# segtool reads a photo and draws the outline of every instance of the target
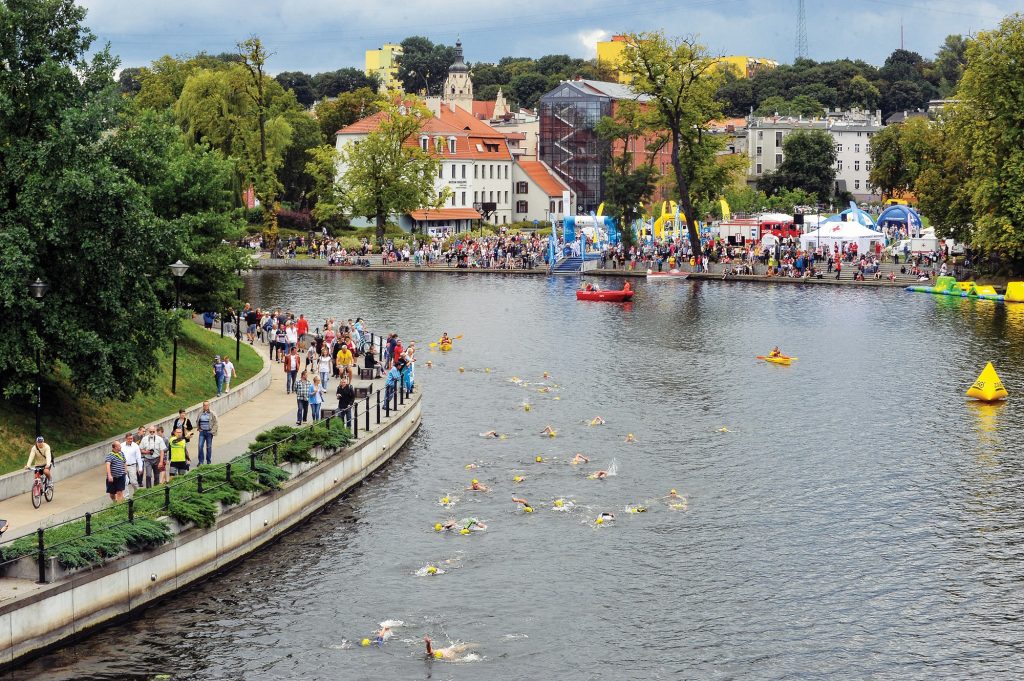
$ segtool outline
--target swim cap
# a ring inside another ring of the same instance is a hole
[[[548,434],[550,438],[556,437],[555,436],[555,431],[550,431]]]
[[[433,656],[437,659],[443,659],[443,653],[440,651],[434,651]]]
[[[465,371],[464,367],[459,367],[459,372],[463,372]]]
[[[443,527],[441,523],[435,523],[434,528],[435,531],[440,532],[443,528]]]
[[[557,507],[563,507],[564,502],[560,499],[558,499],[554,501],[554,505]]]
[[[463,535],[471,533],[469,532],[471,531],[467,528],[462,528],[464,529],[460,530],[460,534],[464,534]]]
[[[598,518],[595,520],[595,524],[603,524],[604,521],[603,518]]]
[[[676,489],[672,489],[671,491],[670,489],[670,494],[674,495],[678,493],[677,492]]]
[[[359,643],[364,647],[368,647],[370,644],[370,640],[366,638],[365,638]]]
[[[524,512],[528,513],[532,513],[533,512],[533,508],[529,506],[524,506]]]
[[[537,462],[542,462],[543,460],[544,459],[540,456],[537,456],[535,460]]]
[[[432,566],[428,566],[426,570],[427,574],[435,574],[439,571],[436,567]]]
[[[485,368],[485,373],[490,373],[490,368]]]
[[[525,479],[521,476],[515,476],[513,479],[514,482],[521,482]]]
[[[477,479],[473,479],[472,482],[472,484],[478,484],[478,480]]]

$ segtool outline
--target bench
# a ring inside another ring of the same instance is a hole
[[[357,399],[364,399],[372,394],[373,390],[373,384],[371,383],[365,386],[354,386],[355,395]]]
[[[376,369],[370,368],[360,367],[358,371],[358,376],[360,380],[373,380],[375,377]]]

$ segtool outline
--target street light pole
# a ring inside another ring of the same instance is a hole
[[[35,412],[35,432],[37,438],[41,435],[41,350],[38,344],[35,349],[36,369],[36,389]],[[48,284],[38,278],[28,286],[31,296],[37,300],[41,300],[45,295],[48,289]]]
[[[189,267],[179,259],[169,267],[175,279],[175,290],[176,294],[175,305],[175,325],[173,335],[172,376],[171,393],[176,394],[176,368],[178,344],[178,323],[177,314],[180,307],[180,281],[183,276]]]
[[[241,317],[243,308],[242,297],[242,288],[240,285],[236,290],[238,302],[238,305],[235,312],[235,325],[236,347],[236,363],[240,362],[240,341],[241,337],[240,326],[242,322],[242,318]],[[240,278],[241,274],[239,269],[238,275]]]

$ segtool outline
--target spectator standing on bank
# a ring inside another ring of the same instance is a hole
[[[307,378],[307,371],[302,371],[300,378],[296,383],[294,387],[297,403],[297,412],[296,425],[298,426],[306,422],[307,418],[309,403],[309,396],[311,385]]]
[[[309,331],[309,327],[308,320],[304,316],[304,314],[300,314],[298,319],[295,324],[297,335],[301,341],[302,336],[307,335]]]
[[[343,374],[340,379],[337,391],[338,402],[337,415],[343,418],[347,428],[351,428],[351,407],[355,400],[355,391],[347,377]]]
[[[201,411],[197,418],[197,426],[199,434],[198,461],[198,465],[208,464],[212,463],[212,451],[213,437],[218,433],[218,422],[216,414],[210,410],[210,401],[204,401]],[[204,458],[204,449],[205,451],[205,461]]]
[[[290,353],[285,357],[284,368],[286,375],[286,395],[295,389],[297,375],[301,367],[301,359],[298,353],[298,348],[293,346]]]
[[[130,497],[139,488],[141,484],[143,472],[143,464],[140,446],[134,439],[134,434],[130,432],[124,436],[124,442],[121,447],[121,452],[125,462],[126,469],[127,483],[125,487],[126,497]]]
[[[223,360],[225,370],[224,387],[224,392],[226,393],[230,391],[231,383],[233,378],[237,378],[237,372],[233,363],[229,357],[224,357]]]
[[[216,355],[212,367],[213,375],[215,379],[217,391],[217,396],[220,396],[224,392],[225,374],[225,366],[223,361],[219,355]]]
[[[179,409],[179,414],[172,424],[171,429],[172,434],[175,429],[180,429],[183,437],[189,443],[194,432],[194,426],[190,419],[187,417],[184,409]]]
[[[169,443],[169,450],[170,476],[184,475],[188,470],[189,466],[190,457],[187,451],[187,441],[181,429],[175,428],[172,433]]]
[[[319,421],[324,398],[324,388],[319,377],[314,377],[309,394],[309,402],[312,412],[312,418],[314,422]]]
[[[292,348],[297,348],[298,340],[298,333],[294,322],[289,321],[286,326],[286,351],[289,355]]]
[[[157,434],[155,426],[150,426],[146,435],[141,439],[139,444],[142,457],[145,487],[149,488],[161,481],[161,465],[166,466],[165,458],[166,444],[163,438]]]
[[[277,350],[277,358],[278,362],[283,362],[287,346],[287,334],[286,325],[284,322],[280,322],[275,333],[275,337]]]
[[[119,502],[123,500],[126,478],[126,464],[124,456],[121,451],[121,443],[115,440],[111,444],[111,449],[106,456],[105,460],[106,484],[106,490],[112,501]]]
[[[203,324],[206,329],[212,329],[214,323],[216,319],[216,313],[211,311],[207,311],[202,314]]]
[[[169,482],[170,474],[169,456],[170,446],[169,440],[166,436],[164,427],[162,425],[157,427],[157,435],[163,442],[163,448],[164,454],[161,460],[162,466],[159,467],[160,478],[160,482],[166,483]]]

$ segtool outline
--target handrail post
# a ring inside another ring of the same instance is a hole
[[[390,405],[392,400],[386,395],[385,396],[384,403],[385,417],[389,419],[391,409]]]
[[[366,402],[364,411],[365,413],[365,426],[364,430],[369,432],[370,428],[370,399],[367,395]]]
[[[135,498],[129,498],[127,503],[128,515],[128,523],[134,523],[134,506]]]
[[[354,402],[349,408],[349,421],[352,427],[351,430],[354,440],[358,438],[358,420],[359,416],[358,411],[358,402]]]
[[[230,462],[228,462],[225,467],[226,479],[227,483],[230,484],[232,483],[232,466]]]
[[[330,431],[331,427],[331,423],[332,417],[328,416],[325,420],[325,422],[326,430]]]
[[[164,488],[164,510],[169,509],[171,494],[171,487],[169,481]]]
[[[376,391],[376,422],[379,426],[381,419],[381,395],[380,391]]]
[[[254,453],[250,454],[250,471],[252,471],[256,470],[256,455],[257,454]]]
[[[278,444],[274,443],[272,447],[274,465],[277,466],[279,462],[278,461]]]
[[[38,553],[37,557],[38,565],[38,583],[42,584],[46,583],[45,562],[45,552],[44,529],[41,527],[37,529],[37,535]]]
[[[203,477],[202,473],[197,473],[196,480],[197,478],[197,492],[202,495],[203,492]]]
[[[86,511],[85,516],[85,535],[90,536],[92,532],[91,523],[92,517],[92,513]]]

